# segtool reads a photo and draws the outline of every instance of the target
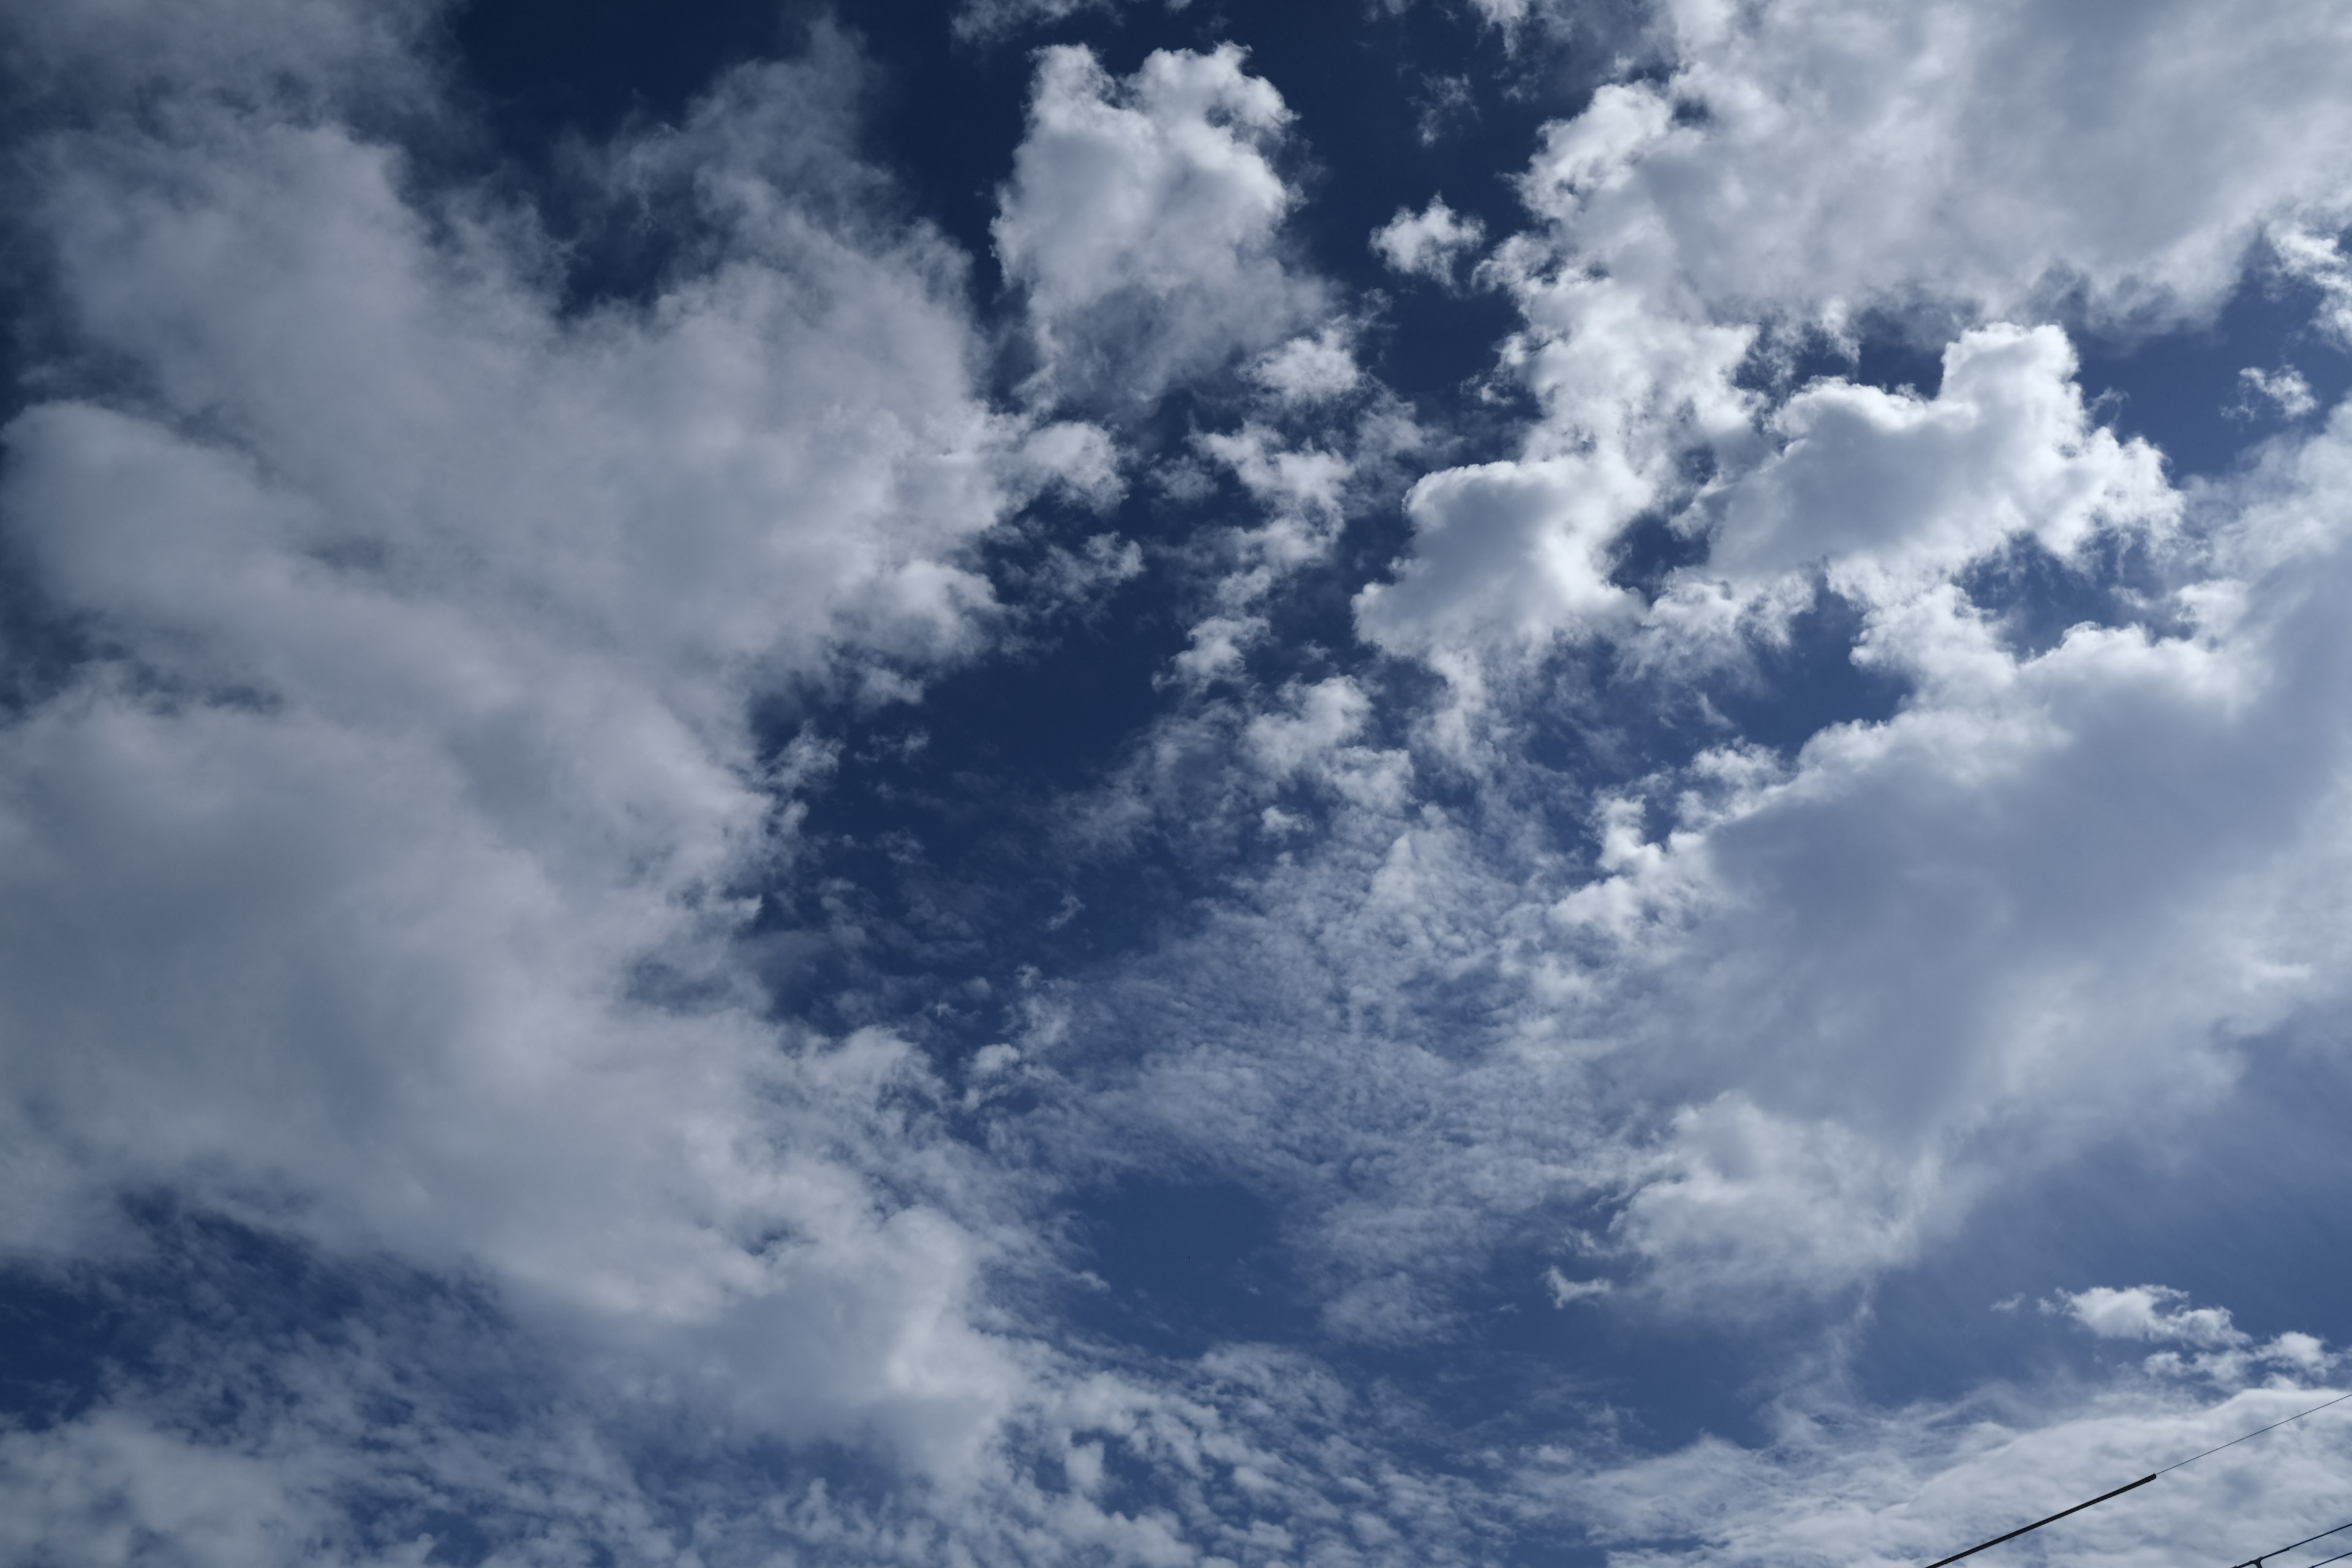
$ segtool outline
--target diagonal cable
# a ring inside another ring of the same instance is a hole
[[[1928,1564],[1927,1568],[1942,1568],[2146,1485],[2169,1472],[2351,1399],[2352,1392],[2347,1393],[2195,1454],[2110,1491]],[[2350,1551],[2309,1567],[2319,1568],[2352,1556]],[[2258,1558],[2238,1564],[2234,1568],[2260,1568],[2263,1559]],[[2337,1531],[2330,1531],[2308,1539],[2315,1540]],[[2288,1547],[2277,1549],[2281,1552],[2294,1549]],[[2352,1528],[2351,1523],[2337,1529]]]

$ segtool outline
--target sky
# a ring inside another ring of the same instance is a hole
[[[0,1563],[169,1565],[1916,1567],[2351,1391],[2352,974],[2352,13],[2338,1],[1183,0],[0,0]],[[2222,1568],[2352,1519],[2352,1403],[2222,1450],[1983,1558],[2004,1568]]]

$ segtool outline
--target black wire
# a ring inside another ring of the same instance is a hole
[[[1941,1568],[1995,1546],[2149,1483],[2158,1478],[2154,1473],[2104,1494],[1940,1560],[1927,1568]]]
[[[2233,1568],[2256,1568],[2269,1557],[2283,1554],[2315,1541],[2352,1529],[2352,1521],[2286,1546],[2277,1548],[2233,1566]],[[2321,1568],[2321,1564],[2312,1564],[2308,1568]],[[2336,1562],[2338,1558],[2324,1560],[2329,1563]],[[2352,1555],[2352,1552],[2339,1555]]]
[[[2328,1401],[2242,1436],[2160,1469],[2156,1474],[2159,1476],[2288,1424],[2352,1398],[2352,1393],[2347,1393]]]
[[[1927,1568],[1945,1568],[1950,1564],[2147,1484],[2176,1469],[2352,1398],[2352,1391],[2247,1433],[2168,1466],[2120,1488],[1929,1564]],[[2352,1557],[2352,1550],[2307,1567],[2317,1568]],[[2263,1559],[2258,1558],[2238,1564],[2233,1568],[2258,1568]],[[2315,1540],[2338,1531],[2329,1531],[2307,1540]],[[2277,1549],[2280,1553],[2294,1548],[2286,1547]],[[2351,1523],[2337,1530],[2351,1528]]]

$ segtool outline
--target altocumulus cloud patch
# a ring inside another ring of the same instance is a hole
[[[1316,5],[1266,16],[1064,0],[660,21],[661,52],[492,49],[543,22],[515,5],[69,1],[5,8],[11,389],[1,445],[0,1554],[25,1563],[1923,1563],[2341,1393],[2340,1155],[2352,913],[2347,137],[2352,26],[2330,5]],[[2225,1563],[2352,1517],[2340,1408],[2219,1454],[2050,1531],[2048,1549],[2115,1563]]]

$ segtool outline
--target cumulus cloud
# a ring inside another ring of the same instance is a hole
[[[1358,624],[1372,640],[1398,651],[1436,648],[1496,635],[1540,647],[1564,629],[1622,620],[1635,604],[1632,594],[1613,581],[1608,550],[1619,525],[1638,508],[1647,487],[1621,462],[1565,458],[1538,462],[1502,462],[1433,474],[1416,482],[1406,507],[1415,527],[1413,555],[1400,566],[1393,583],[1370,584],[1357,597]]]
[[[1528,199],[1558,225],[1574,249],[1669,299],[1676,289],[1730,310],[1854,309],[1895,292],[1924,293],[1995,315],[2079,288],[2100,311],[2197,312],[2211,309],[2234,283],[2248,248],[2275,219],[2339,210],[2352,190],[2335,79],[2346,68],[2352,37],[2317,7],[2292,6],[2241,17],[2183,3],[2093,12],[1999,5],[1895,17],[1863,5],[1731,7],[1696,0],[1665,8],[1675,68],[1664,81],[1605,87],[1580,117],[1552,128],[1528,176]]]
[[[1709,502],[1720,511],[1704,574],[1740,581],[1818,568],[1841,594],[1874,605],[1928,587],[2016,538],[2030,538],[2061,559],[2074,559],[2096,532],[2158,530],[2180,510],[2155,448],[2091,426],[2074,380],[2074,353],[2060,331],[2001,326],[1967,332],[1945,352],[1942,387],[1933,400],[1829,380],[1793,395],[1772,416],[1769,430],[1785,446]]]
[[[1391,220],[1372,234],[1371,248],[1393,269],[1404,275],[1424,277],[1442,283],[1454,282],[1461,258],[1482,244],[1486,229],[1480,218],[1456,215],[1441,197],[1434,197],[1419,214],[1401,208]]]
[[[1269,779],[1277,783],[1311,780],[1360,805],[1377,804],[1394,808],[1408,794],[1412,765],[1407,753],[1359,744],[1370,710],[1370,698],[1348,677],[1335,677],[1317,683],[1286,689],[1276,706],[1248,720],[1242,732],[1243,749]]]
[[[1415,534],[1391,583],[1371,583],[1356,598],[1360,631],[1381,647],[1454,664],[1492,653],[1507,659],[1542,650],[1555,639],[1625,627],[1638,599],[1614,579],[1613,545],[1628,522],[1653,510],[1688,503],[1684,461],[1690,451],[1721,448],[1727,458],[1752,446],[1756,400],[1734,378],[1756,335],[1751,328],[1697,324],[1649,312],[1638,293],[1612,279],[1564,275],[1547,280],[1526,278],[1519,295],[1530,324],[1506,345],[1505,363],[1539,400],[1546,414],[1527,429],[1517,457],[1424,475],[1407,499]]]
[[[1227,45],[1208,53],[1154,51],[1130,79],[1114,79],[1086,47],[1061,45],[1041,53],[1027,127],[992,231],[1007,276],[1025,291],[1040,365],[1031,384],[1034,394],[1130,407],[1151,401],[1175,378],[1215,369],[1235,354],[1268,348],[1316,316],[1326,303],[1323,285],[1286,260],[1281,226],[1297,196],[1274,164],[1293,118],[1274,86],[1244,70],[1243,51]]]
[[[2251,366],[2241,370],[2240,378],[2249,398],[2259,396],[2273,407],[2280,416],[2295,420],[2315,410],[2318,405],[2306,379],[2291,366],[2268,372]],[[2252,412],[2243,403],[2231,412]]]
[[[2094,23],[2000,6],[1892,20],[1820,7],[1669,7],[1673,70],[1601,89],[1580,115],[1549,128],[1522,190],[1543,226],[1501,245],[1483,270],[1516,299],[1524,321],[1497,367],[1536,401],[1515,456],[1423,476],[1409,493],[1410,549],[1354,602],[1360,634],[1443,675],[1454,708],[1423,733],[1455,759],[1510,778],[1518,693],[1559,691],[1533,674],[1613,642],[1661,683],[1784,644],[1793,616],[1834,604],[1856,618],[1845,658],[1896,683],[1892,717],[1822,726],[1793,756],[1758,755],[1735,736],[1591,808],[1595,859],[1550,900],[1559,952],[1533,959],[1558,1029],[1585,1050],[1633,1040],[1661,1117],[1627,1143],[1609,1241],[1648,1261],[1654,1287],[1688,1306],[1859,1281],[1916,1254],[2022,1158],[2058,1159],[2095,1121],[2037,1116],[2036,1095],[2087,1093],[2115,1127],[2126,1108],[2186,1107],[2231,1079],[2244,1041],[2342,1005],[2326,975],[2346,931],[2342,911],[2302,872],[2341,853],[2321,804],[2342,792],[2342,757],[2297,714],[2333,640],[2303,595],[2341,560],[2331,434],[2228,492],[2176,490],[2156,449],[2098,426],[2075,385],[2074,350],[2042,311],[2142,326],[2212,311],[2264,241],[2328,295],[2329,243],[2274,237],[2343,202],[2347,171],[2306,135],[2334,114],[2308,54],[2347,47],[2342,31],[2284,15],[2239,31],[2185,6],[2105,20],[2095,79],[2062,93],[2033,86]],[[1777,390],[1768,372],[1791,323],[1836,336],[1873,308],[1948,327],[1941,384],[1929,394],[1830,378]],[[2083,609],[2027,644],[2003,618],[2002,562],[2046,563]],[[2192,150],[2105,134],[2174,89],[2178,71],[2206,84]],[[1642,575],[1628,569],[1630,530],[1646,521],[1697,557]],[[2285,800],[2221,757],[2296,758]],[[2113,835],[2146,802],[2145,841],[2171,845],[2155,872]],[[2126,1048],[2141,1053],[2129,1093],[2090,1085]]]
[[[2063,1311],[2099,1337],[2147,1341],[2171,1341],[2210,1349],[2243,1345],[2249,1337],[2234,1327],[2227,1308],[2192,1308],[2181,1305],[2188,1299],[2185,1292],[2158,1285],[2121,1289],[2097,1286],[2081,1292],[2063,1293],[2047,1304],[2050,1310]]]
[[[2343,27],[2317,8],[2053,15],[2001,3],[1891,18],[1853,5],[1664,7],[1668,55],[1547,131],[1520,187],[1537,221],[1475,269],[1520,315],[1478,407],[1407,411],[1379,382],[1380,314],[1298,264],[1292,114],[1238,47],[1154,54],[1123,79],[1082,47],[1043,51],[994,219],[1005,318],[976,322],[962,258],[855,153],[856,60],[821,31],[813,59],[730,70],[678,118],[575,153],[582,200],[646,215],[669,244],[638,296],[577,300],[531,206],[402,151],[390,126],[444,89],[426,15],[276,0],[260,8],[62,5],[16,22],[15,58],[47,74],[8,220],[42,280],[25,340],[46,357],[4,439],[9,584],[39,615],[0,735],[0,1030],[41,1047],[0,1054],[0,1244],[17,1273],[110,1291],[187,1226],[283,1247],[370,1304],[335,1329],[271,1330],[226,1264],[171,1299],[244,1304],[47,1426],[0,1430],[0,1550],[134,1552],[142,1529],[217,1561],[424,1561],[457,1514],[512,1554],[1139,1563],[1472,1563],[1569,1522],[1617,1560],[1923,1561],[2312,1401],[2337,1358],[2315,1333],[2256,1336],[2170,1287],[2021,1288],[2080,1376],[1875,1409],[1844,1398],[1867,1288],[1963,1235],[1971,1213],[2117,1142],[2219,1114],[2251,1066],[2337,1073],[2352,954],[2352,731],[2342,722],[2352,417],[2283,370],[2243,382],[2297,421],[2222,479],[2174,484],[2159,450],[2100,424],[2063,325],[2144,332],[2211,313],[2262,246],[2330,315],[2341,292]],[[910,785],[876,766],[827,828],[811,797],[870,756],[796,716],[886,714],[1071,603],[1180,574],[1133,640],[1155,708],[1014,819],[1055,963],[967,918],[863,1027],[805,1026],[760,980],[796,900],[881,902],[917,795],[981,813],[992,735]],[[1654,1442],[1643,1392],[1587,1376],[1659,1321],[1770,1347],[1758,1442]],[[1189,1253],[1167,1302],[1087,1249],[1163,1240],[1094,1193],[1221,1183],[1263,1206],[1282,1279],[1188,1316],[1219,1284]],[[2295,1527],[2340,1505],[2341,1438],[2297,1428],[2271,1468],[2188,1472],[2137,1525],[2085,1521],[2091,1556],[2200,1541],[2227,1496]],[[1945,352],[1930,389],[1796,373],[1795,343],[1846,353],[1874,310]],[[1437,200],[1373,237],[1393,270],[1451,284],[1489,237]],[[1559,1391],[1463,1423],[1410,1357],[1435,1342]],[[989,401],[984,353],[1024,343],[1018,408]],[[968,5],[967,38],[1073,6]],[[471,1405],[468,1354],[499,1363],[511,1405]],[[942,999],[1014,994],[995,1026]],[[384,1302],[457,1300],[421,1326]]]
[[[1983,619],[1941,594],[1887,617],[1864,646],[1908,662],[1922,685],[1893,719],[1823,730],[1788,769],[1734,770],[1729,792],[1692,787],[1668,832],[1636,834],[1554,913],[1571,942],[1602,942],[1617,977],[1655,963],[1633,1031],[1709,1081],[1728,1071],[1746,1097],[1681,1114],[1620,1228],[1624,1239],[1706,1279],[1855,1278],[1911,1250],[2031,1148],[2049,1158],[2090,1124],[2033,1109],[2060,1100],[2114,1117],[2198,1103],[2235,1076],[2238,1047],[2299,1017],[2332,1017],[2345,1000],[2330,978],[2352,927],[2326,882],[2345,847],[2328,815],[2348,782],[2341,734],[2311,725],[2306,695],[2336,658],[2337,637],[2317,607],[2343,564],[2344,518],[2325,478],[2342,463],[2339,434],[2304,452],[2298,468],[2250,487],[2219,542],[2225,572],[2183,591],[2193,629],[2184,636],[2080,626],[2038,656],[2004,652]],[[1818,1230],[1860,1247],[1847,1270],[1822,1258],[1788,1272],[1755,1237],[1811,1236]],[[2284,515],[2316,524],[2276,556]],[[2264,759],[2249,773],[2228,757]]]
[[[111,1199],[154,1189],[335,1248],[387,1248],[436,1268],[479,1271],[541,1326],[696,1386],[721,1421],[799,1437],[884,1438],[920,1465],[966,1464],[1022,1383],[1013,1355],[969,1315],[991,1243],[972,1185],[918,1109],[936,1087],[905,1044],[879,1031],[830,1042],[772,1023],[729,949],[765,878],[790,865],[797,809],[749,727],[755,693],[922,673],[976,647],[994,606],[964,552],[1023,481],[1022,427],[977,398],[954,262],[923,229],[873,224],[832,204],[863,172],[792,167],[837,146],[846,56],[732,75],[677,130],[620,153],[636,182],[675,178],[709,244],[653,299],[562,311],[530,216],[435,187],[393,147],[331,121],[210,108],[200,81],[158,121],[49,133],[19,233],[48,256],[62,382],[90,390],[35,404],[9,424],[1,509],[16,561],[48,614],[79,628],[91,655],[0,731],[6,1033],[44,1044],[0,1065],[12,1163],[41,1194],[5,1215],[18,1256],[72,1257],[108,1244]]]
[[[2315,288],[2321,296],[2320,324],[2339,342],[2352,345],[2352,259],[2346,257],[2341,238],[2291,221],[2273,227],[2267,236],[2285,273]]]
[[[1603,84],[1580,115],[1550,125],[1520,187],[1540,226],[1499,246],[1483,273],[1513,293],[1526,320],[1500,366],[1540,401],[1521,462],[1605,464],[1596,480],[1578,478],[1576,505],[1512,509],[1519,521],[1481,531],[1427,529],[1399,574],[1456,582],[1444,625],[1406,625],[1402,602],[1364,601],[1365,631],[1391,648],[1523,649],[1530,639],[1604,630],[1619,606],[1584,564],[1553,569],[1552,594],[1522,585],[1530,550],[1584,563],[1603,559],[1634,519],[1693,503],[1692,461],[1730,477],[1811,419],[1848,418],[1874,395],[1818,389],[1777,410],[1741,374],[1746,358],[1794,327],[1845,335],[1870,310],[1909,314],[1913,331],[1945,327],[1967,364],[1990,344],[1964,332],[2007,319],[2031,326],[2062,311],[2119,330],[2199,317],[2218,309],[2259,245],[2334,300],[2331,220],[2352,198],[2332,81],[2352,41],[2312,13],[2273,13],[2242,27],[2195,5],[2141,6],[2126,17],[1999,5],[1896,19],[1836,6],[1727,8],[1694,3],[1666,7],[1661,37],[1674,65],[1660,79]],[[1397,218],[1375,243],[1405,268],[1446,230],[1435,207]],[[1546,483],[1539,468],[1456,481],[1525,497]],[[2195,112],[2168,121],[2163,108],[2192,81]],[[2164,123],[2160,144],[2115,129]],[[2098,70],[2076,73],[2063,62],[2095,55]],[[1465,541],[1489,532],[1491,555]],[[1735,565],[1738,538],[1717,541]]]
[[[1255,887],[1256,907],[1187,956],[1248,1000],[1195,1015],[1190,1048],[1154,1068],[1149,1111],[1298,1194],[1337,1282],[1408,1276],[1516,1234],[1549,1204],[1600,1204],[1580,1243],[1617,1260],[1634,1296],[1701,1314],[1779,1310],[1871,1280],[1947,1241],[1983,1200],[2144,1126],[2172,1126],[2224,1099],[2250,1059],[2341,1016],[2347,919],[2337,808],[2352,778],[2342,727],[2317,717],[2343,645],[2330,605],[2344,566],[2346,418],[2224,487],[2174,490],[2154,452],[2089,423],[2057,331],[1995,327],[1964,336],[1934,397],[1822,381],[1788,399],[1773,447],[1707,490],[1713,552],[1652,604],[1610,578],[1605,519],[1632,506],[1592,481],[1592,452],[1439,472],[1412,490],[1417,557],[1356,603],[1359,625],[1458,678],[1447,652],[1515,624],[1532,648],[1549,647],[1571,605],[1589,627],[1690,639],[1675,619],[1705,584],[1752,560],[1744,617],[1812,601],[1819,573],[1854,607],[1856,633],[1838,652],[1902,682],[1890,715],[1822,725],[1784,753],[1730,739],[1589,800],[1589,851],[1499,804],[1565,786],[1513,755],[1536,704],[1492,685],[1482,751],[1465,752],[1433,720],[1416,730],[1412,793],[1365,800]],[[2110,544],[2150,560],[2149,584],[2035,642],[2016,639],[1970,569],[2024,550],[2086,585]],[[1465,765],[1486,771],[1479,830],[1436,808],[1433,783]],[[1296,694],[1248,732],[1304,740],[1310,708]],[[1363,1086],[1344,1121],[1316,1103],[1326,1073]],[[1343,1186],[1313,1173],[1379,1161],[1383,1182]],[[1640,677],[1627,701],[1664,701],[1678,668]],[[1329,992],[1349,999],[1329,1014],[1284,999]],[[1241,950],[1267,973],[1242,985]],[[1158,1008],[1175,980],[1139,992]]]
[[[1311,406],[1353,393],[1365,380],[1344,333],[1338,326],[1328,326],[1317,333],[1297,337],[1260,357],[1251,367],[1251,375],[1285,405]]]

